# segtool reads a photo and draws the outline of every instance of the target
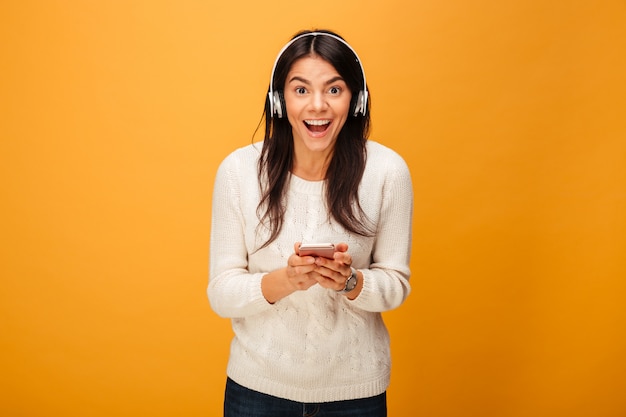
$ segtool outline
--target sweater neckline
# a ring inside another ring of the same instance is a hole
[[[314,181],[306,180],[291,173],[290,178],[290,189],[295,192],[314,195],[319,195],[322,193],[324,186],[324,180],[320,180]]]

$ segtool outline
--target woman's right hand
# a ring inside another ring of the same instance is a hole
[[[304,291],[318,283],[316,269],[315,258],[311,256],[297,256],[301,242],[294,243],[294,253],[288,258],[287,267],[270,272],[263,277],[261,284],[261,288],[264,296],[268,302],[272,304],[296,291]]]
[[[318,282],[315,276],[312,275],[316,273],[315,257],[311,256],[300,256],[298,255],[301,242],[296,242],[294,245],[294,253],[288,259],[287,273],[288,281],[294,289],[294,291],[299,291],[306,290]]]

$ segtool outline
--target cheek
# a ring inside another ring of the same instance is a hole
[[[349,112],[350,112],[351,102],[351,95],[347,95],[345,98],[344,96],[338,106],[339,112],[343,115],[348,116]]]
[[[291,116],[295,116],[299,115],[302,109],[302,107],[298,102],[297,100],[291,99],[290,99],[286,97],[285,98],[284,102],[287,115],[291,118]]]
[[[337,115],[337,119],[341,121],[342,125],[349,116],[350,109],[350,105],[349,101],[345,106],[341,106],[341,108],[336,110],[338,110],[336,114]]]

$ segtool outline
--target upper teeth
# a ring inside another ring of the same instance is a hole
[[[306,123],[310,125],[315,125],[319,126],[329,124],[330,122],[330,120],[305,120],[305,124]]]

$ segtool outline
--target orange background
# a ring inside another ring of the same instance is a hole
[[[399,151],[407,160],[415,182],[415,208],[412,294],[403,307],[385,315],[392,337],[394,370],[389,395],[390,416],[476,417],[621,417],[626,415],[626,7],[625,1],[547,1],[323,0],[307,4],[281,0],[271,2],[145,1],[15,0],[0,5],[0,176],[1,180],[0,327],[0,416],[220,416],[231,323],[211,312],[206,295],[212,181],[218,163],[229,152],[250,142],[260,117],[274,56],[293,33],[304,28],[331,28],[344,35],[363,59],[373,99],[373,138]]]

